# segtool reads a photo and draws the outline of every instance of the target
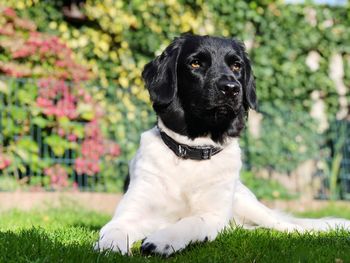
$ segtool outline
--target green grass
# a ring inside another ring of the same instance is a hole
[[[133,257],[123,257],[116,253],[98,253],[92,250],[92,245],[97,238],[100,227],[108,221],[110,216],[82,210],[77,208],[48,209],[44,211],[32,211],[28,212],[12,211],[0,214],[0,262],[117,262],[217,262],[321,262],[350,262],[350,232],[338,231],[325,234],[292,234],[280,233],[263,229],[251,231],[240,229],[228,230],[221,234],[215,241],[201,244],[194,244],[182,252],[167,259],[155,256],[149,257],[142,257],[136,247]],[[350,208],[330,206],[326,209],[308,214],[315,216],[327,214],[337,215],[350,218]]]

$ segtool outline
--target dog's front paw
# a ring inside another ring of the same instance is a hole
[[[159,254],[166,257],[186,247],[185,241],[181,239],[176,233],[172,234],[166,231],[162,230],[161,230],[149,236],[142,241],[141,249],[141,253],[144,255],[155,254]]]
[[[128,253],[129,251],[130,244],[129,243],[128,237],[124,233],[117,229],[107,229],[103,231],[101,231],[101,232],[99,240],[95,243],[94,248],[94,249],[99,251],[110,250],[117,252],[118,252],[124,255]]]
[[[167,243],[160,243],[148,241],[147,239],[142,242],[141,251],[142,255],[159,254],[164,256],[168,256],[175,252],[176,252],[175,248],[171,245]]]

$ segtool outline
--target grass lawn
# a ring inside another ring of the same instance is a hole
[[[250,231],[241,229],[234,229],[226,231],[219,236],[215,241],[202,244],[194,244],[182,252],[166,259],[157,256],[147,257],[142,257],[139,253],[137,246],[133,249],[135,254],[131,257],[124,257],[114,253],[98,253],[92,250],[92,244],[97,238],[99,228],[108,221],[110,216],[82,210],[78,208],[67,208],[65,209],[49,209],[42,211],[21,212],[15,210],[0,214],[0,262],[115,262],[230,262],[332,262],[341,263],[350,262],[350,233],[341,231],[324,234],[292,234],[280,233],[263,229]],[[335,215],[350,218],[350,204],[348,208],[331,206],[321,211],[308,214],[312,216]]]

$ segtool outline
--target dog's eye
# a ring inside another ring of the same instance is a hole
[[[242,64],[235,62],[237,63],[233,63],[231,66],[231,70],[237,72],[239,72],[240,71],[242,66],[240,65]]]
[[[199,60],[194,60],[192,61],[191,62],[191,67],[194,68],[199,68],[201,66]]]

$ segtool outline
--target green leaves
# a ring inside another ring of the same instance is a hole
[[[50,122],[49,120],[41,116],[36,116],[38,117],[35,117],[31,120],[33,125],[35,125],[41,128],[43,128],[47,127]]]
[[[31,138],[27,137],[24,137],[22,138],[16,142],[16,147],[15,152],[25,161],[29,161],[30,159],[30,155],[33,154],[37,154],[39,150],[39,148],[36,142],[34,142]]]
[[[95,116],[95,112],[92,104],[84,103],[79,103],[77,110],[77,112],[81,117],[83,119],[88,121],[92,120]]]
[[[75,149],[77,148],[77,144],[73,142],[69,142],[65,139],[57,135],[53,134],[45,138],[45,143],[47,143],[50,147],[56,156],[62,157],[67,149]]]
[[[78,58],[91,68],[98,80],[97,86],[103,88],[91,88],[91,95],[101,106],[105,118],[101,122],[101,130],[116,139],[121,145],[125,155],[123,160],[130,159],[137,147],[140,133],[154,124],[155,120],[141,76],[143,66],[168,45],[173,38],[187,31],[199,34],[207,34],[238,38],[251,44],[250,55],[256,80],[258,97],[265,113],[262,128],[262,136],[259,140],[251,139],[250,145],[255,164],[261,167],[271,166],[278,171],[292,171],[301,161],[314,157],[313,151],[318,152],[319,135],[314,133],[315,123],[308,115],[313,104],[310,94],[315,90],[319,91],[325,104],[326,114],[329,119],[333,118],[339,109],[339,102],[335,85],[329,77],[330,59],[333,53],[341,54],[344,62],[344,84],[350,87],[350,27],[349,6],[342,8],[314,5],[309,3],[301,5],[287,5],[282,1],[262,0],[222,0],[204,1],[192,0],[170,1],[107,1],[87,0],[84,11],[90,22],[81,24],[79,28],[63,19],[61,1],[37,1],[28,5],[23,1],[20,13],[35,20],[40,30],[57,34],[74,50]],[[1,121],[3,134],[8,137],[21,135],[28,126],[22,125],[26,109],[20,105],[30,106],[32,115],[31,122],[42,130],[43,134],[49,136],[60,128],[66,134],[60,138],[49,137],[48,141],[55,154],[62,155],[64,151],[73,147],[64,137],[70,133],[81,139],[85,136],[83,125],[63,118],[56,121],[52,116],[43,117],[40,110],[33,105],[37,96],[35,87],[28,83],[22,84],[19,88],[9,82],[0,82],[0,108],[3,96],[10,95],[20,104],[8,113],[17,119],[8,119],[3,113]],[[88,122],[96,117],[95,106],[88,102],[78,102],[77,107],[79,121]],[[306,64],[307,57],[312,50],[320,56],[317,69],[313,71]],[[0,61],[8,62],[8,53],[0,53]],[[49,60],[41,65],[45,70],[53,62]],[[300,152],[299,144],[305,144],[306,152]],[[9,5],[17,6],[17,1],[7,1]],[[106,166],[109,175],[114,172]],[[350,94],[345,96],[350,102]]]
[[[313,159],[319,156],[319,148],[321,144],[321,135],[317,133],[317,122],[302,111],[303,105],[295,105],[287,103],[283,104],[278,104],[266,103],[261,106],[261,110],[264,114],[261,126],[261,130],[259,138],[254,138],[249,135],[247,147],[249,150],[250,163],[254,163],[254,168],[265,168],[274,170],[280,172],[287,173],[291,172],[295,169],[304,161]]]

